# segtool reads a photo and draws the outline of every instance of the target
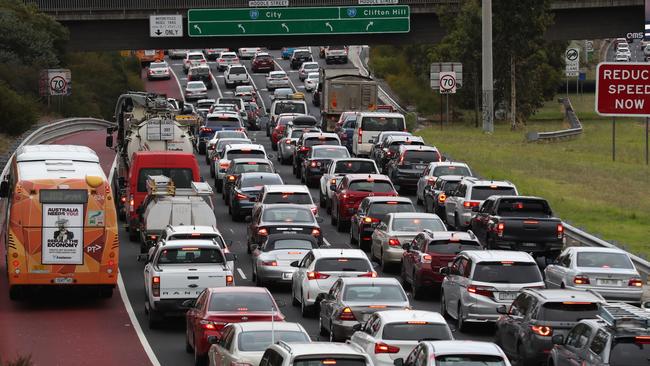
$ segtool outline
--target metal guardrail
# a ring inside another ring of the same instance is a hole
[[[549,141],[558,140],[579,135],[584,131],[581,123],[571,104],[569,98],[561,98],[557,101],[564,105],[565,112],[565,116],[570,125],[570,129],[548,132],[529,132],[526,137],[528,142]]]

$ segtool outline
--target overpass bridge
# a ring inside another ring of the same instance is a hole
[[[308,44],[383,44],[434,43],[440,41],[445,33],[437,16],[440,6],[459,7],[463,0],[399,0],[399,5],[409,5],[411,14],[410,32],[403,33],[318,35],[318,41],[314,43],[314,36],[287,35],[281,36],[188,37],[186,28],[182,38],[149,38],[149,15],[181,14],[186,19],[188,9],[217,8],[249,8],[249,0],[23,0],[51,15],[70,29],[70,49],[83,51],[155,48],[193,48],[257,46],[262,45],[273,48],[289,45]],[[554,0],[552,5],[555,21],[545,36],[549,39],[592,39],[624,36],[627,32],[642,32],[644,25],[644,0]],[[289,7],[340,6],[359,6],[359,0],[288,0]]]

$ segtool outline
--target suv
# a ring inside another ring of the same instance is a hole
[[[256,73],[264,71],[266,72],[270,72],[275,70],[275,63],[272,56],[267,53],[258,52],[254,57],[252,61],[252,65],[251,69],[253,73]]]
[[[217,59],[217,67],[218,71],[222,71],[226,70],[229,65],[235,64],[239,64],[239,59],[236,53],[234,52],[221,52],[218,58]]]
[[[207,65],[207,60],[202,52],[188,52],[183,62],[183,71],[186,75],[191,67],[203,65]]]
[[[439,176],[449,175],[466,176],[470,177],[474,176],[467,164],[460,162],[454,162],[447,161],[443,162],[431,162],[425,169],[422,175],[417,182],[416,194],[417,192],[417,203],[420,204],[424,201],[425,191],[433,186],[438,178]]]
[[[239,64],[232,64],[234,65],[229,65],[227,69],[224,74],[224,78],[225,84],[227,88],[233,88],[237,85],[244,84],[250,84],[250,79],[245,67]]]
[[[513,302],[509,309],[503,304],[496,310],[503,315],[496,323],[496,330],[495,341],[511,359],[517,359],[520,364],[527,365],[539,364],[545,361],[549,352],[553,347],[551,336],[565,336],[574,325],[581,319],[596,318],[599,311],[599,306],[607,302],[602,297],[594,292],[564,289],[549,290],[545,289],[524,289]]]
[[[218,193],[222,193],[223,185],[222,181],[226,175],[226,170],[230,167],[232,160],[239,158],[252,158],[267,159],[266,153],[263,145],[257,144],[235,144],[231,145],[227,145],[224,149],[223,155],[219,159],[214,161],[215,179],[214,185]]]
[[[547,364],[553,366],[568,365],[572,364],[590,366],[628,366],[647,365],[650,358],[650,313],[631,305],[623,303],[610,303],[601,305],[601,312],[597,319],[588,319],[582,320],[570,330],[566,337],[562,335],[553,335],[551,339],[554,346],[549,355]]]
[[[425,143],[421,136],[400,135],[395,136],[388,136],[378,148],[373,145],[373,150],[372,155],[378,166],[381,169],[382,173],[386,173],[388,168],[388,163],[399,155],[400,148],[402,145],[413,146],[424,146]]]
[[[292,185],[287,184],[283,185],[265,185],[259,193],[260,198],[253,209],[254,212],[265,204],[296,204],[308,206],[314,215],[318,215],[318,209],[311,196],[309,189],[303,185]]]
[[[395,185],[401,188],[415,188],[424,171],[431,162],[435,161],[439,162],[442,161],[442,157],[437,148],[430,146],[422,146],[402,145],[399,149],[399,153],[394,159],[390,160],[386,167],[387,173]]]
[[[210,67],[206,65],[201,65],[197,66],[194,66],[189,69],[187,81],[203,81],[208,89],[212,89],[213,87],[212,79],[210,71]]]
[[[518,195],[518,192],[514,184],[508,181],[499,181],[481,180],[477,178],[466,177],[460,183],[456,191],[446,198],[445,203],[445,217],[443,218],[447,225],[454,227],[456,230],[460,230],[469,228],[473,214],[472,207],[479,207],[484,200],[493,195]]]
[[[290,66],[292,70],[299,69],[303,62],[313,62],[313,58],[310,49],[295,49],[290,59]]]
[[[329,214],[331,211],[331,199],[335,192],[331,189],[336,187],[346,174],[356,173],[377,174],[379,173],[376,165],[371,159],[355,158],[349,158],[345,159],[339,159],[332,163],[320,179],[319,200],[320,206],[326,208]]]
[[[350,237],[351,243],[358,244],[361,249],[368,250],[372,239],[371,237],[376,227],[389,213],[402,212],[415,212],[415,208],[408,197],[366,197],[361,202],[357,211],[351,218]]]
[[[303,170],[300,175],[302,182],[306,184],[309,187],[315,186],[317,182],[320,182],[320,178],[327,170],[334,159],[341,159],[350,157],[349,151],[345,147],[341,146],[322,145],[320,146],[313,146],[308,155],[304,157],[301,169]]]
[[[335,192],[331,200],[331,224],[336,225],[338,232],[343,232],[347,230],[352,216],[357,210],[362,200],[369,196],[399,196],[390,180],[387,176],[378,174],[347,174],[333,190]]]
[[[437,177],[436,181],[433,186],[429,186],[425,187],[423,201],[425,212],[434,213],[444,220],[445,216],[445,209],[444,204],[447,197],[449,195],[456,190],[464,176],[446,175]]]
[[[258,366],[296,366],[319,365],[335,365],[338,363],[342,365],[357,366],[373,366],[373,363],[363,349],[355,345],[344,343],[318,342],[306,343],[288,343],[280,340],[278,343],[272,345],[265,351]]]
[[[324,53],[326,64],[337,63],[342,63],[344,64],[348,62],[348,50],[346,46],[329,46],[325,48]]]
[[[309,154],[313,146],[322,145],[340,145],[340,141],[336,134],[319,132],[309,132],[303,134],[298,140],[294,151],[293,162],[293,174],[300,179],[302,178],[302,165],[303,161]]]
[[[304,62],[300,67],[298,71],[298,76],[300,81],[305,81],[307,78],[308,74],[313,73],[319,74],[319,69],[320,67],[318,62]]]

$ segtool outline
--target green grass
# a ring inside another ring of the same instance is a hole
[[[648,258],[650,257],[650,193],[650,168],[645,165],[645,125],[636,120],[626,119],[617,121],[616,162],[612,162],[611,143],[611,121],[607,119],[583,119],[584,131],[583,135],[574,140],[551,143],[527,143],[524,136],[527,131],[547,131],[562,128],[567,124],[560,120],[563,111],[556,102],[547,104],[528,124],[524,130],[511,131],[506,124],[498,124],[493,135],[487,135],[472,126],[461,124],[447,126],[441,131],[439,127],[429,127],[417,133],[456,160],[465,161],[481,176],[494,179],[507,179],[515,183],[521,194],[542,196],[548,199],[556,214],[564,220],[591,233],[613,242],[625,249]],[[581,119],[593,109],[593,97],[584,96],[582,101],[577,99],[573,105]]]

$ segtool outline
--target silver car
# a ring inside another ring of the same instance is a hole
[[[298,72],[299,80],[304,81],[310,73],[314,73],[318,74],[319,72],[320,67],[318,62],[303,62],[303,63],[299,69]]]
[[[309,73],[304,81],[306,91],[309,92],[315,91],[318,87],[319,79],[319,74],[317,73]]]
[[[332,286],[328,293],[321,295],[319,321],[320,331],[323,336],[329,334],[330,342],[348,339],[356,330],[355,325],[365,323],[371,315],[380,310],[399,310],[410,309],[410,304],[406,294],[398,280],[394,278],[358,278],[349,277],[338,279]]]
[[[522,288],[545,288],[541,273],[534,258],[527,253],[512,251],[489,250],[487,251],[463,251],[455,259],[450,266],[441,268],[440,273],[446,276],[443,281],[441,288],[441,315],[449,315],[457,320],[458,330],[466,331],[468,322],[495,322],[500,316],[496,309],[501,305],[510,306]]]
[[[185,100],[194,100],[203,99],[207,98],[207,88],[203,81],[191,81],[187,83],[185,90]]]
[[[612,301],[621,301],[639,304],[643,293],[643,281],[640,276],[629,256],[625,251],[615,248],[569,247],[562,252],[555,263],[547,266],[544,271],[545,275],[545,282],[548,288],[563,288],[585,290],[591,290],[597,292],[606,299]]]
[[[311,127],[294,126],[290,123],[285,130],[283,135],[278,142],[278,155],[277,157],[281,164],[288,164],[292,161],[296,143],[302,134],[306,132],[320,132],[320,129]]]
[[[272,91],[278,88],[289,88],[291,87],[288,75],[283,71],[271,71],[266,78],[266,87],[268,91]]]
[[[251,247],[253,266],[253,279],[258,287],[262,287],[267,284],[290,283],[297,268],[290,265],[293,261],[300,261],[311,249],[315,249],[319,247],[317,239],[311,235],[301,234],[286,234],[282,233],[269,235],[265,241],[261,246],[253,245]]]
[[[169,49],[168,51],[168,55],[170,59],[181,59],[185,58],[188,52],[190,52],[190,50],[188,49]]]
[[[385,270],[390,265],[401,265],[404,250],[401,245],[404,243],[410,243],[416,235],[426,229],[430,230],[434,232],[447,231],[446,226],[438,216],[430,213],[408,212],[388,213],[375,229],[371,237],[370,257],[375,258],[380,262]]]

